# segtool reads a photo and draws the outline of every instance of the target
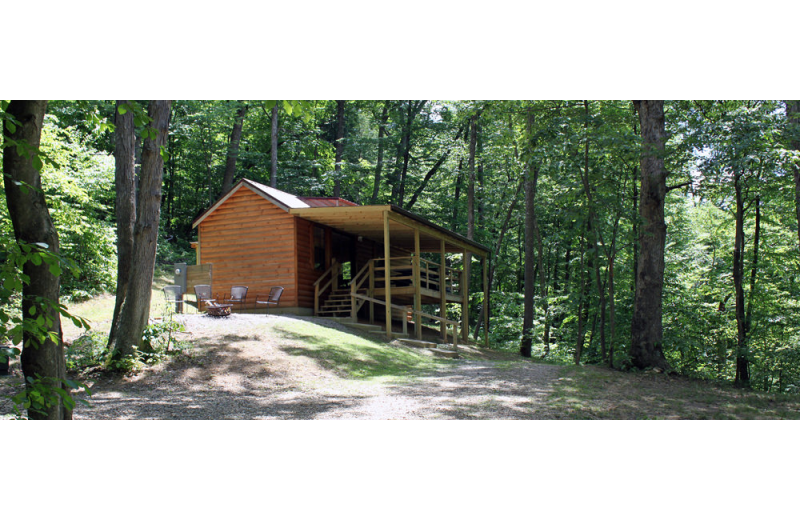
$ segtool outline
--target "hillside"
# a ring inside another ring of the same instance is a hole
[[[242,314],[218,320],[201,315],[182,316],[186,329],[179,338],[192,344],[184,352],[158,365],[129,376],[111,376],[96,372],[84,376],[93,391],[90,408],[80,404],[75,412],[75,419],[423,419],[751,419],[796,418],[800,415],[800,398],[737,390],[716,384],[652,372],[624,373],[597,367],[566,367],[525,360],[514,353],[468,348],[459,360],[433,358],[426,351],[384,343],[381,339],[356,334],[329,320]],[[18,376],[0,379],[0,393],[8,396],[21,381]],[[0,414],[11,413],[8,399],[0,403]]]

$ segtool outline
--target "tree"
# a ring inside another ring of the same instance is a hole
[[[663,350],[662,302],[664,271],[664,252],[667,227],[664,218],[664,203],[667,190],[666,184],[667,172],[664,166],[664,156],[666,137],[663,101],[634,101],[639,117],[642,136],[641,169],[641,185],[639,207],[641,226],[638,239],[639,245],[639,256],[636,274],[636,287],[631,331],[632,339],[630,354],[632,364],[638,368],[657,368],[665,370],[669,368]]]
[[[795,100],[793,101],[786,101],[786,112],[789,125],[790,143],[791,149],[796,152],[800,152],[800,101]],[[791,161],[790,168],[793,172],[795,191],[795,205],[796,217],[798,228],[798,247],[800,247],[800,158],[796,157]]]
[[[229,145],[226,163],[223,180],[222,193],[227,193],[232,187],[235,174],[237,158],[238,158],[243,124],[248,108],[248,104],[243,104],[238,108],[230,136]]]
[[[3,160],[4,181],[8,208],[17,243],[21,246],[34,247],[54,255],[59,254],[59,240],[44,197],[40,173],[42,162],[38,152],[47,101],[11,101],[5,110],[17,124],[7,122],[3,129],[5,141]],[[22,273],[26,282],[22,288],[22,316],[36,316],[43,331],[26,327],[22,335],[23,345],[21,363],[28,391],[43,383],[62,392],[54,401],[48,401],[42,409],[29,411],[29,419],[71,419],[72,415],[66,401],[69,397],[69,388],[66,384],[66,370],[59,309],[60,269],[57,264],[31,260],[23,264]]]
[[[278,114],[279,109],[277,103],[272,107],[271,122],[271,150],[270,155],[271,159],[270,180],[270,186],[277,189],[277,176],[278,132],[278,121],[279,123]]]
[[[109,345],[113,356],[119,358],[133,356],[135,348],[141,344],[143,332],[149,318],[151,292],[159,225],[163,164],[162,149],[166,142],[169,120],[171,101],[151,101],[148,114],[152,122],[147,129],[147,137],[143,144],[142,167],[135,221],[133,255],[127,290],[114,335],[115,343]]]
[[[342,100],[337,100],[337,112],[336,121],[337,119],[336,144],[335,173],[334,178],[334,197],[339,198],[341,195],[341,170],[344,145],[344,135],[345,119],[344,117],[346,101]]]
[[[109,336],[108,345],[113,346],[116,341],[117,324],[121,308],[127,291],[134,249],[134,229],[136,217],[135,162],[135,137],[134,110],[128,101],[117,101],[116,106],[115,133],[115,181],[116,203],[115,209],[117,221],[117,282],[115,304]]]

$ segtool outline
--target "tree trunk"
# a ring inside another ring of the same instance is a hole
[[[786,101],[786,111],[788,120],[790,124],[791,148],[796,151],[800,151],[800,101]],[[795,187],[795,195],[796,217],[798,228],[798,245],[800,248],[800,164],[794,163],[790,167],[793,171]]]
[[[279,109],[277,101],[272,109],[271,118],[271,161],[270,184],[271,188],[277,188],[277,170],[278,148],[278,127],[279,119],[278,117]]]
[[[742,387],[749,387],[750,382],[745,309],[745,302],[743,285],[744,267],[744,201],[742,184],[743,180],[741,173],[736,172],[734,182],[736,205],[735,246],[733,256],[733,276],[735,291],[735,313],[737,325],[737,344],[735,385]]]
[[[756,206],[755,225],[753,244],[753,259],[751,267],[750,280],[750,287],[747,301],[745,323],[745,329],[748,336],[750,335],[752,323],[752,305],[756,288],[757,272],[759,257],[760,232],[761,222],[760,196],[757,196],[755,202]]]
[[[436,173],[452,152],[452,148],[447,150],[426,174],[418,187],[415,191],[405,209],[410,211],[419,197],[425,189],[430,180]],[[455,138],[455,141],[459,141],[462,131],[460,128]]]
[[[664,155],[666,136],[663,106],[663,101],[634,101],[639,116],[642,135],[641,172],[641,189],[639,213],[641,224],[638,240],[640,249],[636,275],[636,287],[631,328],[632,339],[630,353],[633,366],[642,369],[651,367],[669,370],[663,350],[662,304],[666,226],[664,218],[664,204],[666,193],[666,171],[664,167]]]
[[[383,107],[379,124],[377,159],[374,181],[373,192],[371,200],[371,204],[377,204],[383,166],[384,143],[386,132],[386,127],[388,120],[388,113],[389,101],[385,101]]]
[[[223,180],[222,193],[227,193],[232,187],[235,174],[236,163],[238,156],[244,118],[248,109],[248,105],[242,105],[237,111],[236,117],[234,123],[231,133],[226,163]]]
[[[115,175],[117,238],[117,280],[115,304],[108,342],[109,347],[115,344],[119,314],[127,292],[130,271],[134,248],[133,238],[136,214],[135,169],[135,136],[134,115],[132,110],[127,110],[125,114],[119,114],[119,107],[129,101],[117,101],[116,106],[115,129]]]
[[[341,165],[343,156],[344,140],[344,125],[345,105],[346,101],[342,100],[337,100],[337,128],[335,152],[335,163],[334,186],[334,197],[341,197]]]
[[[581,226],[582,230],[579,240],[580,254],[579,279],[577,288],[579,297],[577,316],[578,320],[577,327],[576,345],[574,353],[574,364],[580,365],[585,338],[585,326],[588,316],[585,285],[586,270],[585,269],[586,251],[584,226]]]
[[[17,244],[47,244],[46,252],[59,255],[59,242],[57,232],[50,216],[42,189],[40,173],[33,163],[33,157],[38,151],[47,101],[11,101],[5,111],[20,123],[13,134],[4,124],[3,131],[6,143],[13,139],[30,147],[30,154],[19,155],[17,146],[7,146],[3,153],[3,168],[7,205]],[[28,378],[42,377],[49,386],[56,386],[69,392],[69,388],[63,382],[66,376],[65,361],[59,311],[53,307],[59,304],[60,277],[51,273],[47,262],[41,262],[37,266],[30,260],[22,265],[22,272],[30,281],[22,286],[22,316],[28,319],[41,317],[47,320],[46,328],[49,335],[42,341],[27,328],[23,333],[21,364],[27,388],[32,389]],[[71,413],[59,397],[58,402],[38,413],[31,409],[28,414],[29,419],[71,419]]]
[[[535,276],[534,267],[536,263],[535,256],[535,199],[539,168],[534,164],[532,159],[529,159],[525,180],[525,218],[524,249],[525,253],[524,264],[524,302],[523,327],[520,354],[524,357],[532,357],[533,330],[535,283]],[[530,153],[535,146],[532,135],[532,131],[534,123],[534,115],[529,110],[526,124],[530,141],[528,143]]]
[[[535,197],[538,169],[535,168],[527,173],[525,183],[525,230],[524,249],[525,253],[524,266],[524,304],[523,329],[520,353],[523,357],[532,357],[533,328],[534,314],[535,276],[534,268],[536,264],[535,255],[535,235],[534,231],[535,211]]]
[[[110,345],[114,357],[118,358],[132,355],[135,347],[140,346],[143,332],[149,318],[152,285],[159,224],[162,180],[163,172],[163,161],[160,150],[166,141],[171,101],[154,101],[150,103],[149,115],[152,119],[151,126],[158,132],[155,139],[148,138],[144,141],[141,178],[134,235],[134,247],[127,294],[121,308],[116,335],[115,345]]]

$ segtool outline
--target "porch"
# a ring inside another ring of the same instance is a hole
[[[466,341],[469,331],[469,277],[473,257],[483,258],[483,294],[487,295],[488,249],[481,245],[394,206],[360,206],[293,209],[292,213],[302,218],[354,236],[360,241],[366,238],[383,246],[383,255],[369,259],[354,268],[352,264],[346,268],[359,271],[344,276],[344,265],[332,257],[329,268],[314,282],[314,313],[321,316],[346,317],[357,322],[359,315],[370,323],[383,322],[387,339],[392,339],[394,333],[390,324],[399,321],[406,330],[405,323],[412,322],[416,337],[421,339],[424,321],[434,324],[444,340]],[[448,319],[447,305],[460,305],[460,321]],[[422,305],[434,305],[438,310],[424,313]],[[488,320],[488,306],[483,304],[484,320]],[[464,269],[452,267],[460,262]],[[488,336],[484,331],[484,343],[488,343]]]

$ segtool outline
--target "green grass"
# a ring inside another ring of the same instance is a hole
[[[284,340],[281,348],[289,354],[307,356],[316,360],[322,367],[333,371],[341,376],[353,379],[385,381],[406,379],[425,374],[450,361],[431,357],[413,348],[402,348],[392,347],[381,341],[326,327],[304,320],[294,320],[281,323],[275,327],[275,331],[280,339]]]
[[[115,296],[111,294],[102,294],[84,302],[68,304],[68,309],[71,314],[82,317],[89,322],[93,330],[105,333],[109,332],[115,304]],[[160,316],[164,314],[167,307],[164,298],[162,288],[173,283],[173,278],[168,270],[156,270],[152,287],[152,292],[150,316]],[[62,319],[62,325],[64,336],[67,341],[73,340],[86,331],[75,326],[70,320]]]

